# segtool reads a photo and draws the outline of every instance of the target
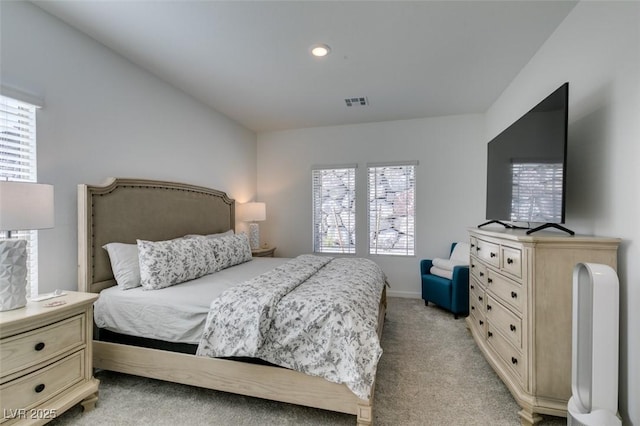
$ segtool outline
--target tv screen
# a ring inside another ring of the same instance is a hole
[[[486,218],[491,221],[527,222],[531,223],[562,224],[565,220],[565,199],[568,106],[568,83],[565,83],[488,143]]]

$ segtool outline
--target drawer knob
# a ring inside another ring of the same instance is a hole
[[[492,306],[491,305],[487,305],[487,310],[491,310],[492,308]]]
[[[493,258],[497,256],[497,254],[493,252],[490,252],[490,257]]]
[[[45,343],[43,342],[38,342],[34,347],[35,351],[40,351],[44,349],[45,347]]]
[[[510,330],[512,331],[516,331],[516,326],[512,324],[510,324]]]
[[[488,334],[487,332],[488,337],[492,337],[493,335],[493,333],[489,331]]]
[[[513,262],[514,262],[512,258],[507,258],[507,264],[513,264]]]
[[[513,357],[511,358],[512,364],[516,365],[518,362],[517,358]]]
[[[42,392],[45,388],[45,384],[38,384],[34,389],[36,393],[38,393]]]
[[[517,299],[517,293],[513,291],[511,293],[511,297],[515,299],[516,297]]]

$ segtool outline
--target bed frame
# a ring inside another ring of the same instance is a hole
[[[137,238],[156,241],[175,238],[188,234],[212,234],[235,228],[235,202],[223,192],[198,186],[170,182],[120,178],[111,178],[106,184],[97,186],[78,185],[78,235],[79,291],[96,293],[115,284],[108,256],[102,245],[111,242],[135,243]],[[206,357],[94,340],[93,345],[94,368],[102,369],[228,392],[356,415],[358,425],[371,425],[373,421],[373,389],[369,400],[360,399],[344,385],[333,383],[321,378],[279,367]],[[386,294],[383,289],[378,318],[378,335],[381,337],[386,307]]]

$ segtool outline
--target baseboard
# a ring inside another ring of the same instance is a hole
[[[387,288],[387,295],[390,297],[397,297],[406,298],[417,299],[421,299],[421,293],[415,292],[399,291],[395,291],[391,288]]]

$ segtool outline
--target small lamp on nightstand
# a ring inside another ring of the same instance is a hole
[[[239,205],[238,214],[238,219],[241,221],[250,222],[249,227],[249,238],[251,249],[255,250],[260,248],[259,225],[255,222],[266,220],[266,205],[262,202],[251,202]]]
[[[0,239],[0,312],[20,308],[26,305],[27,261],[26,240],[16,239],[11,239],[11,232],[18,230],[30,230],[52,228],[54,223],[54,209],[53,186],[51,185],[23,182],[7,181],[0,181],[0,231],[6,231],[7,239]]]

